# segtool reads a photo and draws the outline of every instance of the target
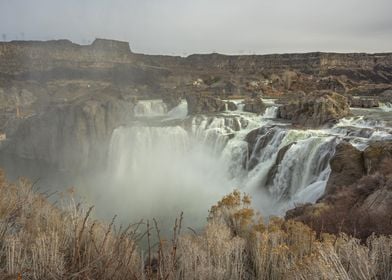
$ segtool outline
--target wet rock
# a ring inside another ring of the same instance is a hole
[[[363,155],[364,160],[364,164],[366,171],[367,174],[372,174],[376,172],[380,169],[381,164],[385,159],[392,158],[392,141],[378,141],[370,144],[369,147],[364,150]]]
[[[199,93],[194,93],[186,95],[186,99],[188,104],[188,113],[189,115],[205,113],[213,113],[220,112],[224,111],[226,107],[226,103],[220,99],[207,94]]]
[[[227,105],[228,110],[232,111],[236,111],[238,109],[236,104],[234,102],[230,101],[229,101],[228,100]]]
[[[245,140],[248,144],[248,160],[244,163],[244,167],[248,170],[252,170],[259,162],[260,152],[266,147],[273,137],[277,131],[271,127],[264,127],[262,128],[253,130],[246,135]]]
[[[364,239],[374,233],[379,234],[392,234],[392,226],[390,222],[392,216],[392,141],[372,142],[364,152],[357,150],[348,143],[342,142],[337,146],[335,155],[331,161],[331,172],[325,193],[316,204],[300,205],[286,213],[286,219],[292,219],[306,223],[319,233],[325,232],[337,234],[343,232]]]
[[[366,108],[370,108],[379,107],[379,103],[378,99],[372,98],[351,98],[349,102],[351,107]]]
[[[307,127],[317,128],[326,125],[331,125],[337,122],[338,120],[351,114],[347,98],[337,93],[331,92],[313,92],[313,93],[296,101],[292,101],[285,105],[280,106],[278,110],[278,117],[292,121],[295,124]]]
[[[275,163],[269,171],[267,178],[268,178],[266,185],[269,186],[273,184],[273,181],[277,173],[279,166],[281,163],[284,157],[287,152],[292,146],[296,144],[296,142],[293,142],[281,148],[278,153],[276,158]]]
[[[337,145],[334,157],[330,160],[331,172],[326,188],[325,193],[333,193],[338,186],[348,186],[352,184],[362,177],[365,173],[365,169],[362,152],[358,150],[350,144],[346,142],[342,142]]]
[[[162,101],[166,104],[167,108],[168,112],[169,111],[180,104],[182,99],[182,97],[179,93],[173,92],[175,93],[167,93],[163,94],[162,99]]]
[[[49,110],[21,121],[7,146],[6,151],[19,157],[35,160],[39,160],[45,162],[63,170],[73,171],[90,167],[96,167],[100,164],[104,163],[112,131],[117,127],[129,121],[132,117],[132,111],[133,105],[122,100],[116,99],[109,96],[105,97],[101,96],[98,98],[91,98],[87,100],[80,100],[74,103],[54,107]]]
[[[260,97],[256,97],[254,98],[248,98],[244,100],[244,107],[243,109],[244,111],[253,113],[260,114],[264,113],[266,106]]]

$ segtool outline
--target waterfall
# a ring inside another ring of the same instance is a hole
[[[294,129],[276,119],[277,105],[270,104],[263,116],[238,111],[207,115],[187,116],[187,105],[185,101],[167,113],[162,101],[142,101],[134,111],[143,118],[137,124],[117,128],[112,135],[109,152],[107,177],[110,185],[110,192],[105,199],[111,199],[134,217],[173,217],[183,210],[190,223],[201,224],[209,207],[234,188],[239,188],[253,197],[255,207],[265,215],[283,215],[287,209],[294,207],[295,203],[315,202],[323,193],[331,171],[329,162],[334,153],[336,145],[344,137],[362,150],[370,140],[391,138],[391,128],[386,126],[382,119],[359,116],[343,119],[331,129],[317,130],[306,130]],[[154,117],[162,113],[164,118],[160,121],[155,118],[153,122],[148,121],[149,117]],[[164,122],[170,118],[174,121]]]
[[[328,162],[334,152],[335,137],[318,130],[296,130],[274,125],[269,121],[263,121],[263,117],[246,114],[221,114],[223,115],[206,116],[200,115],[192,117],[185,123],[175,126],[163,126],[135,125],[128,127],[119,127],[113,132],[109,151],[108,176],[112,185],[112,195],[121,194],[112,200],[120,201],[126,197],[127,205],[126,209],[143,217],[164,215],[173,216],[181,210],[188,210],[191,218],[195,222],[205,217],[205,211],[215,202],[234,188],[239,188],[252,195],[258,202],[261,195],[268,201],[255,206],[263,213],[280,214],[296,201],[313,202],[322,194],[330,171]],[[256,128],[259,133],[251,150],[246,139],[247,134]],[[140,203],[153,205],[148,212],[141,211]]]
[[[334,152],[335,137],[310,137],[310,138],[293,143],[287,151],[277,169],[275,177],[271,185],[268,186],[270,192],[276,200],[280,200],[284,199],[289,200],[305,188],[317,182],[325,185],[328,178],[330,169],[328,163]],[[316,202],[314,201],[306,201],[309,202]],[[320,191],[318,189],[314,191]]]
[[[384,102],[386,103],[380,103],[380,109],[385,112],[392,112],[392,103],[388,102]]]
[[[233,187],[228,179],[225,166],[220,157],[215,156],[211,147],[200,142],[193,137],[192,133],[179,126],[160,126],[162,127],[137,125],[128,127],[119,127],[113,132],[110,144],[108,168],[108,180],[110,184],[110,192],[105,191],[105,197],[99,199],[107,201],[113,201],[117,203],[116,210],[123,216],[129,216],[141,218],[149,218],[156,217],[166,222],[170,222],[183,210],[188,222],[196,226],[202,224],[207,214],[207,210]]]
[[[188,105],[186,100],[182,100],[179,105],[178,105],[168,112],[167,114],[170,120],[171,119],[184,119],[187,117],[188,113]]]
[[[295,201],[308,202],[313,202],[320,197],[325,187],[330,172],[329,161],[333,155],[336,142],[334,136],[329,136],[322,131],[314,130],[303,131],[301,130],[288,130],[281,128],[275,127],[270,129],[259,137],[251,153],[247,167],[250,171],[245,182],[245,190],[257,196],[259,191],[263,196],[270,195],[270,199],[275,202],[272,205],[268,204],[268,209],[264,208],[265,212],[275,214],[280,213],[290,205],[292,206]],[[307,192],[303,193],[306,188]]]
[[[271,107],[267,107],[263,115],[263,118],[277,118],[278,111],[278,107],[276,106],[269,106]]]
[[[368,128],[381,127],[385,126],[385,122],[381,120],[369,119],[367,119],[363,116],[356,116],[358,117],[353,117],[345,118],[341,119],[335,126],[336,127],[353,127]]]
[[[166,115],[167,111],[167,107],[165,103],[161,100],[140,100],[142,101],[138,101],[138,102],[134,108],[134,113],[136,117],[149,117],[162,116]]]

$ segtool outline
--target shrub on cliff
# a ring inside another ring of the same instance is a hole
[[[138,223],[125,228],[114,229],[113,221],[109,224],[90,219],[92,208],[85,210],[71,199],[68,207],[60,209],[49,203],[44,196],[34,193],[32,185],[22,178],[15,184],[6,182],[3,172],[0,172],[0,279],[201,279],[354,279],[389,279],[392,268],[392,238],[383,236],[379,237],[371,236],[365,245],[354,238],[324,234],[317,238],[315,232],[300,222],[288,221],[278,218],[271,218],[269,223],[264,223],[261,218],[251,207],[250,198],[236,191],[226,196],[211,209],[205,228],[200,232],[181,233],[181,218],[175,221],[172,241],[161,238],[157,222]],[[148,245],[144,256],[135,244],[143,237]],[[155,232],[159,241],[153,245],[151,236]]]

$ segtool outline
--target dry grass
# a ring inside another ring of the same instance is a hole
[[[201,233],[192,232],[185,234],[181,232],[182,215],[175,222],[171,240],[165,240],[161,238],[158,224],[155,220],[116,229],[113,221],[109,224],[92,220],[91,215],[92,208],[85,209],[71,199],[67,207],[60,209],[50,204],[46,198],[33,192],[30,183],[22,179],[16,184],[11,184],[5,181],[4,174],[0,171],[0,279],[185,279],[368,279],[392,279],[392,237],[372,235],[365,244],[351,237],[322,234],[318,239],[312,230],[303,223],[272,218],[267,225],[250,207],[250,198],[236,191],[225,197],[211,208],[207,224]],[[136,245],[142,238],[148,243],[148,249],[143,253]],[[153,235],[158,237],[159,243],[153,244]]]

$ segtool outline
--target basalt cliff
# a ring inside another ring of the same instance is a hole
[[[328,53],[318,53],[231,56],[218,54],[198,54],[185,57],[146,55],[133,53],[128,43],[97,38],[91,45],[78,45],[67,40],[47,41],[17,41],[0,43],[0,131],[7,139],[0,144],[2,151],[26,158],[41,160],[65,169],[80,169],[100,161],[107,152],[100,147],[107,147],[112,130],[133,117],[133,109],[137,100],[162,98],[169,108],[173,108],[185,97],[188,101],[189,113],[203,111],[217,112],[226,108],[220,99],[248,98],[250,111],[264,112],[264,105],[256,102],[259,95],[279,98],[285,105],[279,113],[284,117],[314,126],[332,119],[336,116],[346,116],[348,108],[344,103],[342,110],[333,111],[323,108],[326,113],[322,116],[316,112],[310,113],[311,121],[299,120],[297,108],[291,108],[288,101],[295,97],[322,91],[333,91],[349,101],[354,97],[366,96],[377,101],[392,100],[392,53],[371,54],[359,53],[348,54]],[[356,101],[357,106],[371,103]],[[328,98],[332,107],[337,103]],[[301,106],[314,107],[314,103]]]

